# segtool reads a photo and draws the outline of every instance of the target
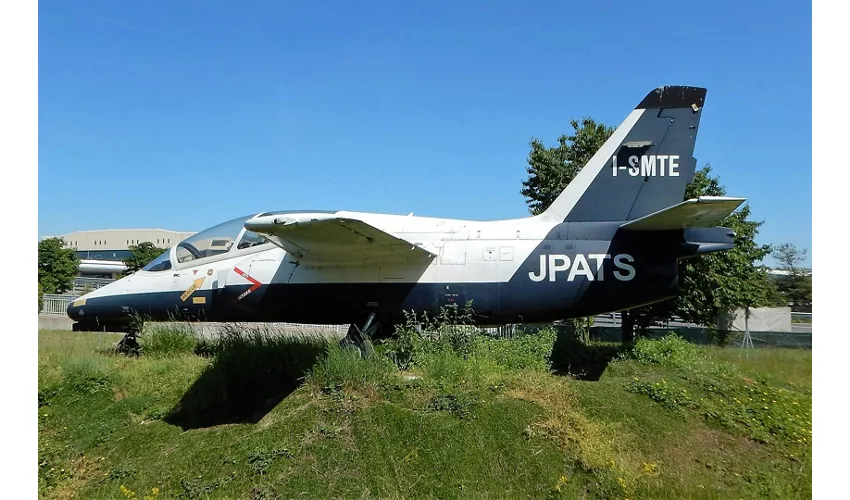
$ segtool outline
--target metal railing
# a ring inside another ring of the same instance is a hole
[[[115,281],[116,280],[105,278],[78,277],[74,279],[74,285],[72,290],[75,292],[83,293],[97,289]]]
[[[45,294],[43,297],[43,302],[40,314],[55,315],[66,315],[67,308],[70,303],[78,297],[77,295],[67,295]]]

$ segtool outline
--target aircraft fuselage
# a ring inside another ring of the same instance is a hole
[[[375,311],[385,324],[402,321],[405,309],[436,314],[444,305],[472,303],[476,322],[482,325],[548,321],[621,310],[669,298],[678,293],[677,260],[697,254],[698,245],[688,244],[688,230],[649,235],[620,231],[620,222],[545,222],[530,218],[511,221],[480,222],[377,214],[336,212],[368,222],[434,253],[435,257],[427,261],[368,263],[358,266],[329,263],[307,264],[270,242],[239,250],[234,244],[229,251],[204,258],[178,262],[179,245],[169,251],[171,268],[140,271],[85,296],[70,306],[67,314],[78,322],[78,329],[123,329],[134,311],[153,320],[190,319],[213,321],[247,321],[348,324]],[[702,229],[701,244],[711,240],[731,246],[731,237],[725,228]],[[227,237],[240,242],[249,233],[238,218],[239,235],[213,234],[210,239]]]

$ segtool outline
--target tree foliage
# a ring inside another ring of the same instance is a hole
[[[614,130],[587,117],[580,120],[570,119],[573,135],[561,135],[558,139],[558,146],[547,147],[538,138],[533,138],[530,143],[531,150],[527,159],[528,165],[527,169],[528,179],[523,181],[521,193],[525,197],[531,213],[535,215],[542,213],[556,198],[610,136]]]
[[[79,260],[75,255],[73,249],[66,247],[63,238],[56,237],[41,240],[38,245],[38,282],[41,287],[41,292],[47,294],[61,294],[71,289],[79,268]]]
[[[698,324],[713,326],[720,313],[746,306],[755,307],[769,303],[772,295],[765,268],[757,264],[772,251],[770,245],[759,245],[754,241],[762,222],[750,221],[750,207],[745,205],[720,223],[736,232],[734,249],[700,256],[679,263],[681,294],[676,298],[632,310],[624,315],[625,324],[642,329],[676,315]],[[557,146],[547,148],[537,139],[532,139],[527,170],[529,177],[523,184],[522,192],[533,215],[541,213],[550,205],[612,133],[613,129],[590,118],[584,118],[580,121],[572,120],[573,134],[560,136]],[[711,174],[711,167],[707,165],[695,173],[694,177],[687,187],[683,200],[706,195],[723,197],[726,193],[719,179]]]
[[[777,279],[777,288],[786,300],[786,303],[790,302],[793,309],[798,309],[811,306],[812,296],[812,282],[811,277],[801,265],[806,260],[807,249],[798,249],[794,244],[786,243],[773,248],[772,254],[779,264],[779,268],[789,273],[787,275],[781,276]]]
[[[775,295],[768,279],[766,267],[758,263],[771,253],[771,245],[760,245],[755,242],[758,229],[763,223],[749,220],[751,212],[750,206],[746,204],[719,224],[736,232],[733,249],[690,258],[679,263],[679,279],[682,292],[676,298],[632,310],[637,328],[641,330],[675,315],[693,323],[713,327],[719,315],[744,307],[758,307],[775,303]],[[694,173],[694,177],[686,188],[684,199],[692,199],[701,196],[726,196],[726,191],[717,177],[711,175],[711,167],[707,165]]]
[[[152,242],[142,242],[136,245],[130,245],[129,250],[131,254],[129,258],[122,260],[127,268],[122,274],[126,276],[134,273],[142,268],[165,252],[167,249],[156,247]]]

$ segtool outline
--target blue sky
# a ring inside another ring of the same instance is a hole
[[[748,197],[755,220],[765,220],[757,241],[764,243],[790,242],[811,250],[811,5],[804,2],[681,2],[650,0],[641,2],[399,1],[326,2],[228,1],[137,2],[41,0],[39,8],[39,235],[55,235],[76,230],[154,227],[192,232],[252,212],[287,209],[339,209],[487,220],[525,216],[529,213],[520,191],[532,136],[551,144],[570,129],[569,118],[589,116],[616,127],[651,88],[677,83],[709,88],[695,153],[700,165],[710,163],[731,196]]]

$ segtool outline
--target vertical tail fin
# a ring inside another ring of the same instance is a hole
[[[693,153],[699,123],[706,95],[705,88],[681,86],[658,87],[649,93],[627,117],[550,206],[539,217],[545,220],[560,221],[625,221],[635,219],[682,202],[686,185],[692,180],[696,163]]]

